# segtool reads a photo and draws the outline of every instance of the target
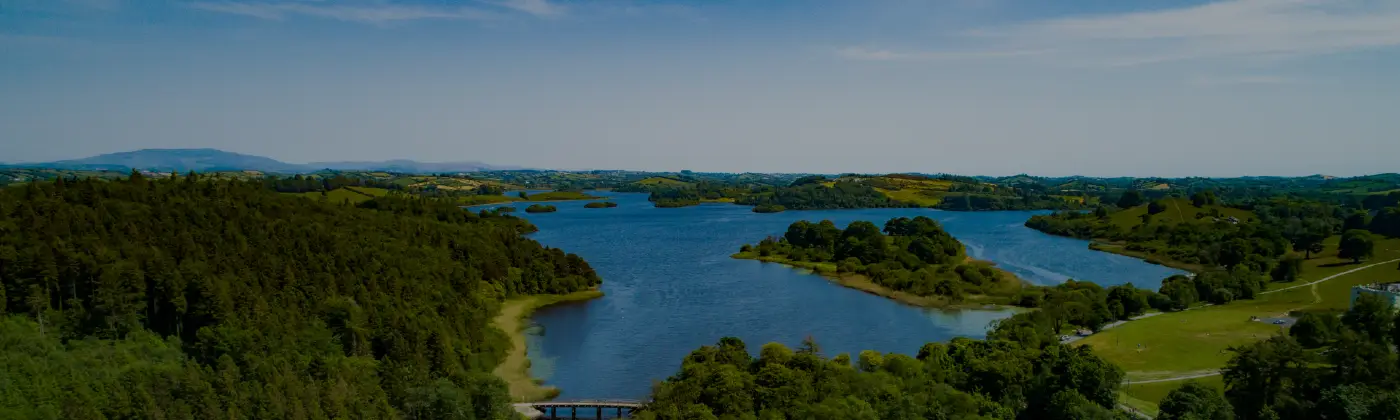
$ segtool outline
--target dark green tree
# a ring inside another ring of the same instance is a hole
[[[1234,420],[1234,409],[1219,391],[1195,381],[1187,381],[1184,385],[1168,393],[1159,404],[1159,414],[1157,418],[1163,420]]]
[[[1140,191],[1136,190],[1129,190],[1124,192],[1116,202],[1117,207],[1124,209],[1126,209],[1140,205],[1143,203],[1144,199]]]
[[[1375,245],[1374,240],[1369,232],[1362,230],[1350,230],[1343,233],[1341,241],[1339,245],[1338,252],[1339,258],[1350,259],[1357,263],[1364,259],[1367,259],[1373,256],[1375,251]]]

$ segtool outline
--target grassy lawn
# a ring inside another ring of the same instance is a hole
[[[659,185],[674,186],[678,187],[691,185],[690,183],[674,179],[663,177],[650,177],[637,181],[636,184],[645,185]]]
[[[903,202],[913,203],[922,207],[933,207],[937,205],[941,202],[941,194],[934,196],[926,195],[923,191],[932,191],[934,190],[911,189],[900,189],[896,190],[882,189],[876,189],[892,199]]]
[[[1159,403],[1169,393],[1174,390],[1179,388],[1188,382],[1193,381],[1223,391],[1224,387],[1223,378],[1219,375],[1180,381],[1161,382],[1142,384],[1136,384],[1128,385],[1123,387],[1123,393],[1127,396],[1137,400],[1153,404],[1152,411],[1156,411],[1155,405]]]
[[[580,192],[569,192],[554,191],[535,194],[531,194],[523,201],[554,201],[577,200],[589,200],[603,198]]]
[[[1196,218],[1197,213],[1209,214],[1212,209],[1218,209],[1223,217],[1235,217],[1241,220],[1253,219],[1255,215],[1251,211],[1220,206],[1195,207],[1189,199],[1183,198],[1166,198],[1165,200],[1169,205],[1165,212],[1153,216],[1154,222],[1169,223],[1194,222],[1207,223],[1214,222],[1210,217],[1200,219]],[[1142,224],[1141,217],[1148,213],[1148,205],[1144,204],[1114,213],[1110,217],[1110,222],[1128,230]]]
[[[512,399],[516,401],[539,401],[551,399],[557,396],[559,392],[557,388],[545,386],[529,374],[530,361],[528,357],[524,330],[528,325],[527,319],[536,310],[543,307],[556,304],[594,299],[603,296],[602,291],[588,290],[565,295],[537,295],[509,299],[502,304],[501,311],[493,321],[494,326],[510,335],[512,347],[504,362],[495,368],[493,373],[507,382]]]
[[[365,187],[345,187],[345,189],[355,192],[375,197],[387,196],[389,194],[389,190],[381,188]]]
[[[1391,263],[1354,272],[1322,283],[1260,295],[1257,299],[1237,301],[1231,303],[1160,315],[1131,322],[1084,339],[1080,343],[1093,347],[1098,354],[1128,371],[1128,378],[1141,380],[1176,376],[1223,367],[1230,357],[1228,347],[1249,344],[1280,332],[1280,327],[1249,320],[1251,316],[1274,317],[1299,309],[1346,309],[1349,305],[1350,287],[1361,284],[1400,280],[1400,274]],[[1295,283],[1269,285],[1272,291],[1292,285],[1304,284],[1367,265],[1400,257],[1400,239],[1387,239],[1377,243],[1378,255],[1370,262],[1354,265],[1335,257],[1336,238],[1331,238],[1321,256],[1306,261],[1303,280]]]
[[[338,204],[343,203],[348,201],[350,204],[354,204],[369,200],[373,198],[372,196],[344,188],[334,189],[323,194],[329,202]],[[288,194],[318,200],[323,196],[322,192],[308,192],[304,193],[285,193]]]

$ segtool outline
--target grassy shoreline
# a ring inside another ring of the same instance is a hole
[[[530,195],[526,198],[522,198],[512,195],[470,195],[457,198],[463,206],[473,206],[522,202],[542,202],[565,201],[587,201],[605,199],[610,198],[605,196],[596,196],[584,193],[566,192],[546,192]]]
[[[557,388],[543,385],[541,381],[531,376],[529,371],[530,365],[524,331],[528,324],[527,320],[534,311],[547,306],[564,303],[584,301],[602,297],[603,293],[597,290],[587,290],[564,295],[536,295],[513,298],[503,302],[500,312],[493,321],[493,325],[510,335],[512,347],[504,361],[494,369],[493,373],[507,382],[512,400],[520,402],[527,402],[549,400],[560,394]]]
[[[753,260],[769,263],[774,263],[797,269],[807,270],[841,286],[857,290],[890,299],[906,305],[943,310],[988,310],[1021,309],[1010,305],[1010,297],[979,295],[969,295],[961,302],[951,302],[947,298],[938,296],[921,296],[906,292],[893,290],[875,283],[863,275],[851,273],[837,273],[834,263],[824,263],[795,261],[779,256],[760,256],[755,252],[742,252],[731,255],[731,258]],[[992,266],[1006,279],[1014,279],[1022,284],[1026,284],[1010,272]],[[993,264],[989,262],[969,259],[970,263]]]
[[[1124,245],[1111,243],[1100,239],[1096,239],[1090,241],[1089,249],[1097,251],[1110,253],[1139,259],[1151,264],[1174,268],[1194,273],[1201,273],[1206,271],[1206,267],[1202,265],[1177,261],[1142,252],[1128,250]]]

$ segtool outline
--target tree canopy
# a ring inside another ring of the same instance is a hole
[[[127,181],[59,180],[0,190],[0,313],[0,357],[7,361],[0,372],[0,418],[113,417],[164,418],[505,418],[510,412],[503,382],[489,374],[510,345],[504,333],[488,325],[502,298],[512,295],[571,292],[596,286],[600,279],[583,259],[520,236],[535,228],[522,220],[493,212],[469,213],[448,202],[402,197],[381,197],[355,207],[277,194],[259,181],[205,181],[196,176],[151,180],[134,173]]]

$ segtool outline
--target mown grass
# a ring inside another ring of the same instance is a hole
[[[546,386],[539,380],[532,377],[529,371],[530,363],[524,330],[529,325],[528,318],[537,309],[556,304],[589,300],[603,296],[602,292],[595,290],[588,290],[565,295],[536,295],[509,299],[503,303],[500,312],[493,321],[493,326],[505,332],[510,336],[512,347],[504,361],[492,372],[506,382],[513,400],[523,402],[541,401],[555,398],[560,393],[557,388]]]
[[[293,193],[286,193],[288,194],[316,200],[320,200],[324,196],[329,202],[339,204],[344,203],[355,204],[372,199],[371,195],[351,190],[347,188],[340,188],[323,193],[319,192]]]
[[[1168,205],[1166,211],[1154,215],[1152,219],[1154,223],[1181,223],[1185,222],[1214,223],[1210,217],[1196,218],[1197,214],[1209,214],[1212,209],[1218,209],[1223,218],[1235,217],[1243,221],[1253,219],[1254,215],[1250,211],[1221,206],[1215,206],[1195,207],[1189,199],[1181,198],[1167,198],[1163,199]],[[1142,224],[1142,216],[1148,213],[1148,203],[1112,213],[1109,218],[1110,222],[1125,229],[1130,229]]]
[[[386,189],[381,188],[367,187],[345,187],[345,189],[355,192],[375,197],[387,196],[390,191]]]
[[[1223,392],[1224,383],[1221,375],[1210,376],[1179,381],[1160,382],[1141,384],[1128,384],[1123,387],[1123,393],[1134,399],[1151,404],[1149,414],[1155,414],[1157,410],[1156,404],[1160,403],[1169,393],[1192,381]],[[1144,409],[1142,407],[1134,406],[1134,408]]]
[[[1124,368],[1132,379],[1149,379],[1179,376],[1188,373],[1222,368],[1231,356],[1227,348],[1248,344],[1282,332],[1279,326],[1251,321],[1250,317],[1276,317],[1300,310],[1344,310],[1349,306],[1350,288],[1356,285],[1396,280],[1400,275],[1391,263],[1359,270],[1315,285],[1282,290],[1286,287],[1302,285],[1367,265],[1400,257],[1400,239],[1388,239],[1377,242],[1377,256],[1370,261],[1357,265],[1335,257],[1337,238],[1332,238],[1325,242],[1326,248],[1321,255],[1306,261],[1302,280],[1285,284],[1270,284],[1269,289],[1282,291],[1262,294],[1257,298],[1161,315],[1134,321],[1089,337],[1079,342],[1093,347],[1100,356]]]
[[[556,201],[579,200],[590,200],[604,198],[604,197],[593,196],[582,192],[562,191],[553,191],[534,194],[529,194],[525,199],[521,200],[517,198],[517,201]]]
[[[878,188],[876,190],[895,200],[903,202],[912,203],[922,207],[934,207],[941,203],[943,193],[936,192],[936,190],[916,189],[902,189],[894,190]]]
[[[691,185],[690,183],[674,179],[663,177],[650,177],[635,182],[636,184],[645,185],[656,185],[679,186],[686,186]]]

